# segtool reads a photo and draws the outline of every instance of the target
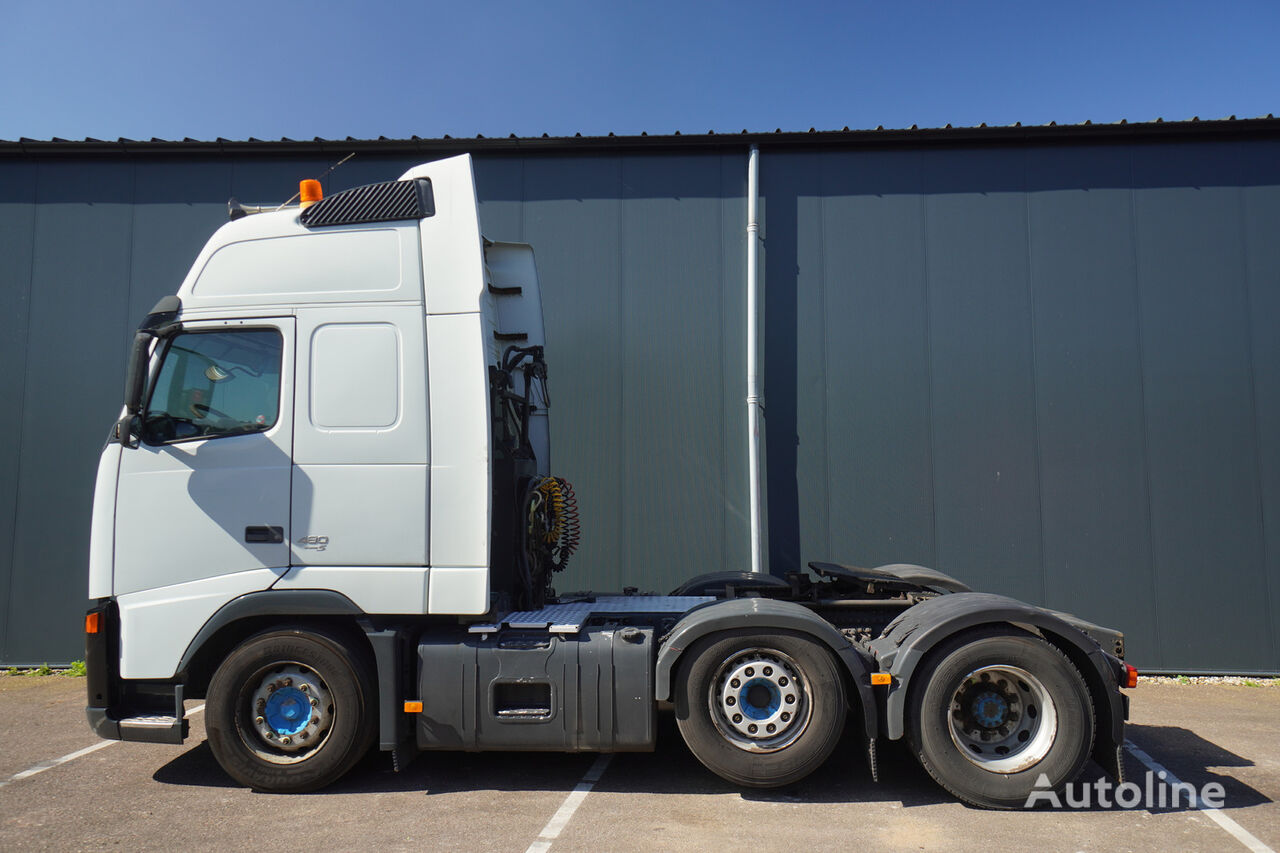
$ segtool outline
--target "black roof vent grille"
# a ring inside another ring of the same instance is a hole
[[[434,198],[430,179],[421,178],[412,180],[383,182],[355,188],[337,193],[301,211],[300,220],[303,225],[312,227],[420,219],[435,214]]]

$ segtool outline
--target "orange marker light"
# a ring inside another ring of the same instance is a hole
[[[1138,685],[1138,678],[1139,674],[1137,669],[1131,665],[1125,663],[1126,675],[1125,682],[1122,686],[1126,688],[1136,688]]]
[[[95,611],[86,614],[85,621],[85,630],[86,634],[97,634],[100,629],[100,612]]]
[[[423,710],[423,703],[420,701],[404,701],[404,713],[421,713]]]
[[[307,208],[323,199],[323,191],[320,182],[314,179],[306,179],[299,182],[299,187],[300,207],[304,209]]]
[[[892,684],[892,675],[889,673],[877,672],[870,675],[872,686],[888,686]]]

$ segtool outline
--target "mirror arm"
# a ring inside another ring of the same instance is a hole
[[[132,443],[135,421],[140,413],[149,365],[149,348],[152,340],[161,340],[181,329],[181,322],[169,322],[159,325],[140,328],[135,334],[128,367],[125,394],[125,415],[117,422],[116,433],[122,446],[129,447],[137,446]]]

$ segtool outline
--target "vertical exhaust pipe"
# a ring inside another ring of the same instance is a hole
[[[758,364],[758,265],[759,233],[758,210],[759,184],[759,150],[757,145],[751,145],[748,164],[747,211],[746,305],[747,339],[746,349],[747,379],[748,464],[751,562],[751,572],[765,572],[762,540],[763,536],[760,464],[760,429],[762,418]]]

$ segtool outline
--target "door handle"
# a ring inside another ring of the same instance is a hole
[[[283,526],[258,525],[252,525],[245,528],[244,540],[248,543],[284,543]]]

